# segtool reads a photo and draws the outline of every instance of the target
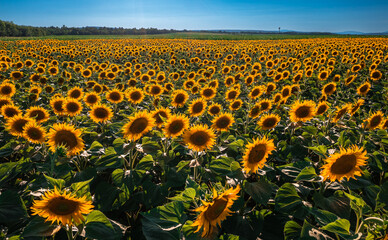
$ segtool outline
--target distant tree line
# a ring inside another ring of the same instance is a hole
[[[0,36],[19,37],[37,36],[56,35],[137,35],[156,34],[160,34],[177,32],[177,30],[170,29],[144,28],[126,28],[118,27],[120,28],[102,27],[67,27],[64,25],[61,27],[37,27],[17,25],[12,22],[0,20]]]

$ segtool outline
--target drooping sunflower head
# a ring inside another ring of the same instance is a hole
[[[258,123],[259,127],[263,130],[267,130],[275,128],[280,120],[281,119],[279,115],[275,114],[266,114],[261,117]]]
[[[164,134],[168,137],[177,137],[181,135],[189,126],[189,118],[184,115],[178,114],[176,115],[172,115],[168,118],[166,122],[163,130]]]
[[[176,107],[183,107],[188,99],[189,97],[188,93],[186,91],[182,90],[177,90],[173,92],[171,104]]]
[[[315,104],[314,102],[309,100],[305,101],[301,101],[297,100],[291,107],[290,112],[290,120],[293,122],[298,122],[300,121],[305,122],[313,118],[315,114]]]
[[[266,162],[269,155],[275,148],[274,144],[272,139],[268,139],[265,137],[261,138],[260,140],[260,138],[256,139],[251,143],[249,143],[246,147],[245,152],[243,157],[244,167],[245,172],[250,173],[256,173],[256,172],[259,168],[263,168],[265,163]]]
[[[355,176],[361,176],[362,171],[359,167],[366,165],[366,160],[369,158],[366,156],[367,152],[364,149],[357,146],[352,146],[348,148],[340,150],[340,153],[335,153],[325,160],[326,164],[322,166],[322,170],[320,175],[325,179],[329,179],[332,182],[336,180],[340,181],[344,178],[350,179],[351,178],[355,178]]]
[[[36,122],[41,123],[46,122],[49,118],[50,116],[47,110],[39,106],[31,106],[26,112],[26,117],[27,115],[30,119],[31,118],[35,119]]]
[[[155,123],[154,119],[150,113],[146,111],[138,111],[140,112],[136,112],[134,116],[130,117],[128,123],[125,124],[122,129],[125,138],[132,141],[135,141],[139,139],[145,134],[151,130],[155,125]]]
[[[370,129],[368,130],[372,130],[378,128],[383,123],[384,115],[381,111],[377,111],[377,112],[373,114],[367,119],[367,123],[366,128]]]
[[[58,189],[56,188],[53,190],[45,192],[41,200],[34,200],[33,205],[31,208],[32,212],[32,215],[38,215],[46,219],[46,221],[50,221],[54,223],[70,226],[74,224],[77,225],[81,224],[84,220],[84,215],[88,214],[93,210],[93,206],[91,201],[86,200],[86,196],[79,198],[75,197],[73,194],[64,192],[60,193]]]
[[[23,131],[27,123],[32,122],[34,122],[34,120],[30,118],[22,116],[23,115],[19,114],[7,119],[6,126],[7,131],[14,136],[21,137],[23,137]]]
[[[23,132],[23,137],[29,141],[33,143],[35,143],[39,144],[44,143],[46,136],[46,130],[40,125],[34,121],[32,121],[25,124]]]
[[[203,205],[193,210],[200,213],[194,222],[191,226],[196,227],[198,229],[194,232],[198,232],[202,229],[201,237],[210,239],[211,238],[216,237],[217,227],[220,226],[222,221],[232,214],[231,208],[234,202],[234,201],[238,199],[238,194],[241,188],[238,184],[236,188],[230,188],[222,193],[223,194],[218,194],[216,189],[213,189],[213,198],[211,202],[202,201]]]
[[[211,149],[215,143],[215,134],[211,128],[210,130],[207,126],[198,124],[193,126],[183,134],[184,141],[187,146],[191,149],[195,151],[203,151],[209,149]]]
[[[229,113],[222,113],[220,114],[212,120],[212,128],[216,130],[217,131],[227,131],[232,125],[235,121],[234,122],[234,117]]]
[[[345,85],[348,86],[350,84],[356,79],[357,75],[352,75],[348,76],[345,80]]]
[[[121,91],[117,89],[114,89],[106,93],[106,99],[112,103],[119,103],[123,101],[124,100],[124,96],[122,92]]]
[[[364,103],[364,100],[362,99],[357,99],[359,100],[348,109],[350,115],[353,116]]]
[[[109,121],[112,118],[113,114],[113,113],[110,107],[109,108],[106,104],[102,104],[98,103],[99,104],[94,104],[91,108],[90,113],[89,111],[90,117],[96,123]]]
[[[168,108],[158,108],[151,113],[155,121],[155,124],[159,127],[161,127],[166,120],[169,119],[169,118],[171,114],[171,110]]]
[[[191,117],[201,116],[205,111],[207,106],[207,102],[200,98],[192,101],[189,107],[189,112]]]
[[[66,99],[66,100],[63,104],[63,109],[65,110],[66,114],[73,117],[74,116],[78,115],[82,112],[83,106],[82,108],[82,103],[75,99]]]
[[[72,125],[65,123],[55,123],[47,135],[48,139],[47,142],[51,151],[54,152],[57,150],[55,149],[62,146],[67,149],[67,155],[70,156],[75,155],[79,153],[84,150],[84,142],[81,137],[82,131],[79,129],[77,129]]]

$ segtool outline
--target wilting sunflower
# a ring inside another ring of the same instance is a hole
[[[344,104],[343,106],[339,107],[337,105],[336,109],[337,109],[334,116],[332,120],[332,122],[337,123],[349,110],[350,108],[351,110],[351,104]]]
[[[240,190],[240,186],[238,184],[236,188],[231,188],[219,195],[213,187],[213,200],[210,202],[201,201],[204,205],[193,210],[200,213],[194,222],[191,226],[197,227],[196,233],[202,229],[202,238],[212,238],[216,234],[217,226],[220,226],[222,221],[226,219],[233,212],[229,209],[233,206],[234,201],[238,199],[238,194]]]
[[[266,162],[269,155],[275,148],[274,144],[272,139],[268,139],[265,137],[261,138],[263,139],[256,139],[251,143],[249,143],[246,147],[245,152],[243,157],[244,167],[245,172],[250,173],[256,173],[256,170],[257,171],[259,167],[260,169],[264,167],[265,162]]]
[[[64,115],[65,115],[66,111],[65,110],[64,105],[66,101],[66,99],[62,97],[54,97],[54,98],[50,100],[50,105],[52,108],[55,114],[59,116]]]
[[[324,102],[320,102],[317,106],[315,111],[315,115],[321,115],[325,113],[329,108],[329,107],[326,102],[327,101],[322,101]]]
[[[113,114],[111,108],[106,105],[107,104],[103,104],[97,103],[99,104],[94,104],[91,108],[90,113],[89,111],[90,117],[96,123],[109,121],[112,118]]]
[[[367,119],[367,123],[366,128],[370,129],[368,130],[372,130],[378,128],[383,123],[384,115],[381,111],[377,111],[377,112],[373,114]]]
[[[370,77],[373,81],[377,81],[377,80],[381,79],[382,75],[382,73],[378,70],[372,70],[370,73]]]
[[[299,100],[298,100],[294,102],[294,103],[291,107],[291,109],[289,113],[290,117],[290,120],[293,122],[298,122],[300,121],[305,122],[313,118],[315,114],[315,104],[314,102],[309,100],[300,102]]]
[[[241,108],[241,107],[243,104],[242,100],[238,99],[230,103],[229,109],[232,111],[236,111]]]
[[[124,100],[124,96],[122,92],[121,91],[117,89],[114,89],[106,93],[106,99],[112,103],[119,103],[123,101]]]
[[[130,117],[129,116],[128,122],[122,128],[123,133],[125,138],[128,140],[135,141],[139,139],[145,134],[151,130],[155,125],[155,122],[151,114],[146,111],[138,111],[140,112],[136,112],[134,116]]]
[[[263,130],[267,130],[275,128],[278,123],[280,120],[281,119],[279,115],[275,114],[266,114],[261,117],[258,123],[259,127]]]
[[[100,102],[101,101],[101,97],[97,94],[93,92],[89,93],[86,93],[83,99],[86,105],[90,107],[91,107],[96,104]]]
[[[371,85],[368,81],[360,85],[357,89],[357,93],[362,96],[366,96],[369,91],[371,87]]]
[[[364,103],[364,100],[362,99],[358,99],[358,100],[354,105],[349,108],[349,113],[352,117]]]
[[[57,147],[64,146],[67,150],[67,156],[75,155],[84,150],[84,142],[81,136],[82,132],[80,129],[76,129],[73,125],[70,125],[66,123],[55,123],[47,135],[48,140],[47,141],[49,148],[52,152],[55,152]]]
[[[191,149],[197,151],[203,151],[207,149],[211,149],[215,143],[215,135],[212,129],[210,129],[206,126],[204,125],[198,124],[193,126],[183,134],[184,141],[187,146]]]
[[[63,107],[67,115],[71,116],[75,116],[81,113],[83,108],[81,102],[75,99],[71,99],[71,98],[69,99],[65,99],[67,100],[63,103]]]
[[[192,101],[189,106],[189,112],[191,117],[201,116],[205,111],[207,106],[207,102],[200,98],[199,98]]]
[[[68,91],[67,96],[70,98],[78,100],[82,98],[83,94],[83,90],[80,88],[78,87],[74,87]]]
[[[141,103],[144,98],[144,94],[142,90],[137,88],[132,88],[130,89],[129,89],[126,95],[127,98],[129,102],[134,103],[132,104],[137,104]]]
[[[235,122],[233,117],[232,114],[228,113],[222,113],[216,117],[212,120],[212,128],[216,130],[217,131],[227,131],[232,125]]]
[[[336,90],[336,83],[332,82],[330,82],[323,86],[322,90],[322,94],[325,95],[329,96],[335,92]]]
[[[171,99],[172,99],[171,104],[175,107],[183,107],[185,104],[189,97],[188,93],[186,91],[179,89],[181,90],[176,90],[174,91]]]
[[[176,115],[172,115],[168,118],[166,122],[163,130],[164,134],[168,137],[177,137],[181,135],[189,126],[189,118],[184,115],[178,114]]]
[[[213,116],[214,116],[218,115],[221,111],[222,109],[221,105],[217,103],[213,103],[213,104],[209,106],[208,111],[209,114]]]
[[[340,153],[336,153],[330,156],[329,158],[325,159],[326,164],[322,166],[323,169],[320,175],[325,179],[329,179],[332,183],[337,180],[340,181],[344,178],[350,179],[351,178],[355,178],[355,176],[361,176],[362,172],[360,166],[366,165],[366,161],[369,157],[366,157],[367,152],[362,148],[358,148],[360,147],[354,145],[346,149],[341,149]]]
[[[32,106],[26,111],[26,115],[27,117],[35,119],[36,122],[41,123],[46,122],[49,118],[50,116],[47,110],[39,106]]]
[[[33,121],[26,123],[23,129],[23,137],[29,141],[33,143],[35,143],[39,144],[44,142],[45,140],[46,134],[46,130],[40,125],[34,121]]]
[[[6,97],[10,98],[15,94],[16,90],[15,86],[12,84],[7,82],[3,82],[0,86],[0,96],[2,97]]]
[[[92,202],[86,200],[86,195],[80,198],[78,198],[72,194],[64,192],[60,193],[56,187],[54,190],[48,191],[45,192],[41,200],[34,200],[33,205],[31,208],[32,212],[32,215],[38,215],[46,219],[46,221],[50,221],[54,223],[72,226],[73,222],[77,225],[81,224],[84,220],[84,215],[88,214],[92,211],[93,207]]]
[[[7,119],[6,126],[7,131],[12,135],[15,136],[19,137],[23,137],[23,131],[26,124],[30,122],[34,122],[34,120],[30,118],[22,116],[20,113],[19,115],[17,115]]]
[[[215,97],[216,93],[216,90],[214,88],[210,87],[206,87],[202,89],[200,95],[201,93],[201,97],[206,98],[204,99],[209,100]]]
[[[165,121],[169,118],[171,114],[171,110],[168,108],[159,108],[151,112],[152,115],[155,121],[155,124],[159,127],[161,127]]]
[[[22,111],[16,106],[11,103],[12,104],[7,104],[1,107],[1,115],[3,115],[5,119],[11,118],[22,113]]]

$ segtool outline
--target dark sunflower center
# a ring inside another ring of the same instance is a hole
[[[373,72],[372,74],[372,78],[375,78],[376,79],[380,77],[380,73],[378,72]]]
[[[103,119],[107,117],[108,117],[109,113],[108,110],[102,107],[99,107],[93,110],[95,111],[93,112],[96,118]]]
[[[259,95],[260,93],[260,89],[254,89],[252,92],[252,96],[255,97]]]
[[[326,105],[322,105],[318,107],[317,113],[318,115],[324,113],[325,112],[327,108]]]
[[[129,129],[130,132],[136,134],[142,133],[147,126],[148,126],[148,122],[147,118],[142,117],[134,120]]]
[[[183,129],[184,125],[182,120],[176,120],[174,121],[170,124],[168,129],[171,134],[175,134],[179,132]]]
[[[54,109],[59,112],[60,112],[64,111],[63,106],[63,101],[57,101],[52,105],[54,105]]]
[[[326,95],[328,93],[331,93],[334,89],[334,85],[333,85],[329,84],[331,85],[326,86],[324,92],[325,90]]]
[[[69,200],[61,196],[53,199],[48,203],[48,209],[52,212],[57,215],[68,215],[74,213],[77,209],[79,204],[75,201]]]
[[[202,102],[198,102],[194,104],[192,108],[192,110],[194,114],[199,113],[203,110],[203,106],[204,107]]]
[[[214,205],[209,206],[205,213],[205,217],[206,219],[211,221],[217,219],[222,213],[225,209],[228,203],[228,199],[224,197],[220,199],[216,199],[213,204]]]
[[[18,111],[16,109],[12,108],[6,108],[4,111],[5,115],[8,117],[12,117],[18,114]]]
[[[167,113],[163,111],[159,111],[161,112],[157,112],[154,116],[155,119],[157,124],[161,124],[163,123],[163,119],[160,117],[167,118]]]
[[[6,99],[2,99],[1,101],[0,99],[0,108],[5,105],[10,103],[10,101]]]
[[[210,108],[210,112],[213,114],[218,114],[220,112],[220,108],[218,106],[214,106]]]
[[[70,95],[71,98],[79,98],[81,96],[81,92],[78,90],[73,90]]]
[[[185,100],[185,95],[180,93],[179,95],[178,93],[175,97],[175,101],[174,99],[175,103],[180,104],[182,104]]]
[[[67,111],[73,113],[77,112],[78,110],[79,112],[80,107],[78,103],[74,102],[70,102],[66,104]]]
[[[299,118],[305,118],[309,116],[311,112],[310,107],[306,106],[302,106],[298,108],[295,112],[296,116]]]
[[[264,123],[262,123],[264,127],[269,128],[271,128],[275,126],[276,124],[276,119],[271,117],[272,118],[267,118],[262,122]]]
[[[141,93],[137,91],[133,92],[132,92],[130,96],[133,101],[136,101],[140,99],[141,97]]]
[[[290,93],[290,89],[284,89],[282,92],[282,96],[285,97],[289,95]]]
[[[109,94],[109,98],[114,101],[117,101],[121,100],[121,95],[117,92],[113,92]]]
[[[352,155],[344,155],[337,159],[333,164],[330,169],[332,173],[342,175],[346,174],[353,170],[357,163],[357,159],[355,155],[351,154]]]
[[[45,118],[45,116],[46,116],[44,112],[40,110],[33,110],[35,111],[31,111],[29,115],[31,118],[35,118],[36,121],[39,121]]]
[[[21,73],[19,72],[15,72],[11,74],[13,75],[12,76],[15,78],[21,78]]]
[[[210,138],[210,136],[204,131],[198,131],[194,133],[190,136],[190,142],[197,146],[201,146],[206,145]]]
[[[62,145],[64,146],[70,150],[77,146],[78,140],[77,142],[77,138],[73,132],[66,130],[61,130],[57,131],[54,137],[55,145],[58,146]]]
[[[360,89],[361,94],[362,93],[364,93],[368,90],[368,86],[367,85],[363,85]]]
[[[260,107],[255,107],[251,109],[250,114],[252,116],[257,116],[258,115],[260,111]]]
[[[16,121],[13,124],[13,129],[17,131],[18,133],[22,133],[23,131],[23,129],[25,125],[28,121],[24,119],[20,119]]]
[[[345,108],[343,109],[342,109],[337,113],[336,117],[337,119],[340,118],[346,113],[347,109]]]
[[[327,74],[326,72],[322,72],[321,75],[321,76],[322,79],[326,78]]]
[[[378,115],[379,116],[374,116],[370,121],[370,125],[371,127],[375,127],[379,125],[380,125],[380,124],[382,121],[382,117]]]
[[[203,93],[203,94],[205,97],[209,97],[213,95],[213,93],[214,93],[212,89],[205,89]]]
[[[88,103],[93,104],[97,102],[98,98],[94,95],[88,95],[87,99],[86,99]]]
[[[221,116],[223,117],[218,118],[216,122],[216,126],[221,129],[224,129],[228,127],[230,123],[230,118],[226,116]]]
[[[235,102],[232,104],[232,108],[235,109],[239,108],[241,105],[241,103],[237,101],[238,102]]]
[[[12,92],[12,88],[9,86],[4,86],[1,88],[1,92],[3,95],[7,95],[11,93]]]
[[[43,135],[40,129],[32,127],[27,130],[27,136],[32,139],[34,140],[38,140],[42,138]]]
[[[248,157],[248,162],[252,164],[258,163],[258,162],[262,161],[266,153],[266,146],[263,144],[259,144],[255,146],[251,149],[251,150]]]
[[[157,87],[152,87],[151,89],[151,93],[157,95],[155,94],[159,94],[161,92],[161,88]]]

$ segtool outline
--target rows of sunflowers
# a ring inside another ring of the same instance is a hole
[[[322,39],[238,41],[194,40],[85,40],[63,41],[56,40],[0,41],[0,233],[2,239],[261,239],[388,239],[388,155],[385,150],[388,146],[388,38]]]

